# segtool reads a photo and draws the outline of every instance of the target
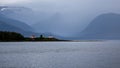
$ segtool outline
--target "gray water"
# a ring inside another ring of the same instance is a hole
[[[120,41],[116,40],[112,41],[105,41],[87,42],[0,42],[0,68],[120,68]]]

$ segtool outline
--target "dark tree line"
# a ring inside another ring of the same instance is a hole
[[[23,37],[20,33],[12,32],[4,31],[0,31],[0,41],[20,41],[24,40],[24,35]]]
[[[0,31],[0,41],[2,42],[6,41],[4,42],[9,41],[63,41],[55,38],[51,38],[45,37],[42,35],[39,36],[41,37],[33,37],[35,36],[31,37],[24,37],[22,34],[14,32],[2,31]]]

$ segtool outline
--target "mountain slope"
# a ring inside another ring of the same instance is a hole
[[[1,14],[0,15],[0,21],[6,22],[6,23],[17,27],[22,29],[26,31],[32,31],[33,29],[28,25],[20,21],[9,18]]]
[[[49,17],[49,18],[42,20],[37,23],[33,24],[33,28],[38,32],[46,33],[47,32],[51,32],[52,33],[51,29],[52,30],[55,30],[55,27],[58,26],[59,22],[60,23],[61,18],[61,14],[58,13],[54,14],[54,15]]]
[[[24,30],[21,29],[16,27],[6,23],[2,21],[0,21],[0,31],[9,31],[20,32]]]
[[[35,13],[36,12],[31,9],[31,8],[19,6],[0,6],[0,14],[2,14],[10,18],[24,22],[28,24],[33,24],[33,23],[38,21],[39,20],[41,19],[37,16],[39,15]],[[42,15],[41,13],[40,16]],[[40,13],[40,12],[39,11],[39,13]]]
[[[25,36],[27,37],[32,35],[35,34],[33,35],[38,35],[38,33],[36,33],[29,31],[25,31],[17,27],[6,23],[2,21],[0,21],[0,31],[5,31],[16,32],[20,33]]]
[[[110,13],[106,14],[103,14],[97,17],[89,24],[87,28],[80,33],[80,38],[83,39],[120,39],[120,29],[119,31],[120,27],[120,14]]]
[[[30,36],[34,34],[34,35],[38,35],[40,33],[36,33],[32,31],[34,30],[28,25],[22,22],[9,18],[1,14],[0,15],[0,31],[8,31],[17,32],[23,34],[25,36]]]

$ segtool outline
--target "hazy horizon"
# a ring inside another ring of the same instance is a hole
[[[32,26],[38,23],[40,23],[41,26],[38,26],[42,28],[40,29],[43,29],[43,32],[51,32],[55,33],[59,35],[68,36],[72,36],[79,32],[81,32],[87,25],[88,24],[97,16],[101,14],[108,13],[120,13],[120,9],[119,5],[120,1],[116,0],[86,0],[82,1],[84,0],[13,0],[9,1],[5,0],[1,0],[3,1],[0,1],[0,5],[3,6],[5,5],[10,6],[20,6],[28,8],[30,8],[34,14],[35,14],[34,19],[30,18],[27,19],[28,22],[24,22]],[[47,20],[53,21],[49,23],[45,21],[45,22],[42,21]],[[48,27],[49,25],[51,27]],[[46,26],[47,24],[48,26]],[[36,27],[35,25],[34,27]],[[58,20],[55,20],[56,19]],[[29,22],[30,21],[32,22]]]

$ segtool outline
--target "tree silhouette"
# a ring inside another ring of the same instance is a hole
[[[4,31],[0,31],[0,41],[20,41],[24,40],[24,35],[23,37],[20,33],[12,32]]]
[[[45,37],[42,35],[40,35],[40,39],[43,39]]]

